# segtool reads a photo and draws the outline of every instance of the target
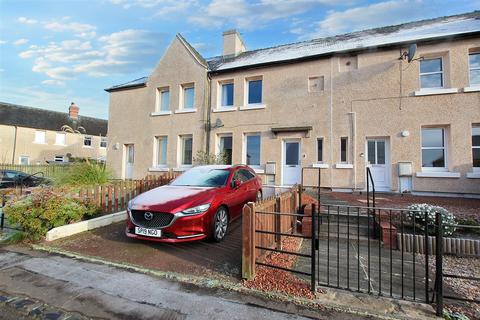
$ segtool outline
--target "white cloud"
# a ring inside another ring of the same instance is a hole
[[[125,10],[134,7],[139,7],[151,10],[154,9],[155,16],[167,17],[172,14],[186,11],[192,7],[198,5],[198,0],[185,0],[181,1],[173,0],[110,0],[111,4],[122,6]]]
[[[37,23],[38,21],[34,19],[30,19],[25,17],[19,17],[17,20],[21,23],[26,24],[30,24],[32,25]]]
[[[304,13],[318,6],[325,6],[332,5],[342,1],[336,0],[331,1],[325,0],[262,0],[252,3],[245,0],[213,0],[201,11],[189,17],[189,22],[205,27],[219,27],[228,24],[244,29],[248,29],[257,28],[271,21],[287,18],[296,15]]]
[[[62,81],[72,79],[81,74],[98,77],[116,74],[125,74],[152,67],[160,57],[163,44],[163,35],[143,30],[129,29],[103,36],[94,41],[68,40],[57,42],[51,42],[43,46],[33,45],[18,55],[24,59],[34,59],[32,71],[45,74],[52,80]]]
[[[65,82],[63,81],[51,79],[46,80],[42,81],[42,85],[43,84],[51,86],[61,86],[61,87],[65,86]]]
[[[433,9],[434,4],[430,2],[425,2],[421,0],[391,0],[364,6],[352,8],[342,11],[332,11],[327,14],[326,18],[317,24],[314,32],[304,36],[304,38],[310,38],[334,35],[352,31],[356,31],[376,27],[388,25],[392,25],[434,16],[435,12]]]
[[[96,27],[92,25],[84,23],[73,22],[69,22],[70,17],[64,17],[59,21],[53,21],[45,23],[44,26],[47,30],[50,30],[56,32],[71,32],[75,34],[75,36],[86,39],[93,39],[96,35]]]
[[[17,46],[25,44],[29,42],[29,40],[24,38],[20,38],[22,39],[19,39],[13,42],[14,45]]]
[[[0,45],[7,44],[8,42],[4,40],[0,40]]]

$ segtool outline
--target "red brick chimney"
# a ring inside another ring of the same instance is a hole
[[[69,117],[73,119],[78,119],[79,107],[73,102],[72,102],[69,108]]]

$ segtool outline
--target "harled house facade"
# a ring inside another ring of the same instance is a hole
[[[105,162],[107,150],[107,120],[83,116],[79,114],[80,108],[73,103],[69,106],[67,113],[16,105],[8,103],[0,102],[0,164],[13,164],[28,165],[52,163],[66,163],[72,158],[92,159]]]
[[[289,185],[300,182],[302,167],[320,168],[322,187],[348,191],[366,189],[366,168],[369,167],[377,190],[426,194],[447,194],[480,197],[480,12],[416,22],[250,51],[235,30],[223,33],[224,47],[222,56],[205,59],[181,36],[177,35],[150,76],[107,89],[110,94],[108,164],[119,178],[137,178],[171,169],[180,171],[191,167],[197,151],[226,154],[228,163],[245,163],[268,175],[269,182],[279,185]],[[304,177],[306,183],[313,184],[317,182],[316,172],[308,171]]]

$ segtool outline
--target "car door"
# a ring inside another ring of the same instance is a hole
[[[237,169],[233,174],[230,185],[230,196],[231,210],[232,218],[238,217],[241,213],[244,205],[248,200],[248,188],[245,177],[241,174],[240,170]],[[237,187],[234,186],[234,181],[240,181],[241,184]]]
[[[251,201],[256,201],[257,190],[255,182],[255,176],[252,172],[247,169],[240,169],[239,172],[240,176],[242,177],[244,181],[243,183],[245,186],[245,192],[246,190],[245,196],[244,203]]]

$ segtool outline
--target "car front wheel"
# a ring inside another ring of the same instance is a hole
[[[214,218],[213,233],[212,239],[217,242],[218,242],[222,241],[225,237],[227,232],[228,222],[228,215],[227,211],[225,207],[220,207],[217,211]]]

